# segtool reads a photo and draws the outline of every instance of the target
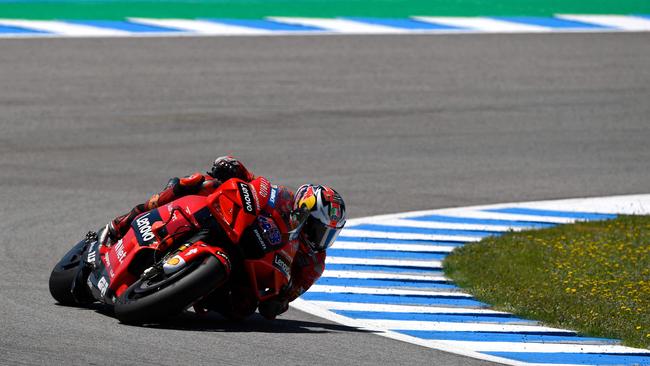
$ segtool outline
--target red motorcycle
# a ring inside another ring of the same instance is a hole
[[[218,189],[208,196],[195,195],[182,197],[166,205],[142,214],[136,218],[123,238],[111,246],[100,245],[98,239],[102,232],[91,232],[62,258],[52,271],[49,284],[51,294],[60,304],[82,306],[98,301],[112,306],[116,317],[124,323],[142,323],[159,321],[181,312],[192,305],[210,298],[210,303],[231,301],[223,289],[235,286],[259,303],[274,298],[289,283],[291,263],[299,244],[280,215],[274,210],[265,210],[266,206],[273,207],[277,189],[261,176],[250,183],[234,178],[221,184]],[[203,234],[211,240],[193,240]]]

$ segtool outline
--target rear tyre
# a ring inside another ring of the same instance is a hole
[[[177,272],[168,276],[163,274],[146,280],[140,279],[128,288],[117,300],[114,307],[115,315],[121,322],[131,324],[158,322],[181,312],[195,302],[220,286],[227,278],[226,270],[219,260],[212,256],[208,256],[202,261],[195,261]]]

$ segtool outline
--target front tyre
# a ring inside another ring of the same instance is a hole
[[[88,245],[87,240],[82,240],[66,253],[53,269],[49,279],[49,289],[52,296],[59,304],[70,306],[78,306],[88,304],[94,301],[87,288],[85,281],[88,275],[89,271],[84,268],[84,258]]]
[[[124,291],[117,300],[114,307],[115,315],[121,322],[131,324],[140,324],[160,321],[179,313],[201,298],[219,287],[226,279],[227,275],[224,267],[219,260],[212,256],[208,256],[202,261],[195,261],[186,265],[186,267],[170,275],[159,274],[151,278],[141,278]]]

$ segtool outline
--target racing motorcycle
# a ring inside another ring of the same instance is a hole
[[[182,311],[213,294],[227,294],[227,291],[214,291],[229,287],[236,280],[259,303],[274,298],[289,284],[291,263],[299,245],[294,236],[297,230],[290,231],[275,209],[262,212],[268,205],[273,208],[277,188],[262,176],[248,183],[234,177],[223,183],[210,196],[189,195],[137,216],[122,239],[109,246],[99,244],[103,229],[90,233],[64,255],[52,271],[49,282],[50,291],[55,300],[64,305],[83,306],[98,301],[112,307],[117,318],[124,323],[144,323],[161,321]],[[211,232],[211,241],[191,240],[198,232]],[[225,298],[209,299],[213,303],[217,301],[230,301]]]

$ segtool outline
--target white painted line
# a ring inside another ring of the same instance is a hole
[[[493,356],[456,347],[451,347],[442,343],[422,339],[391,331],[384,328],[377,327],[362,321],[345,317],[313,304],[299,298],[290,303],[293,308],[351,327],[372,332],[378,335],[397,340],[427,347],[441,350],[478,359],[516,366],[531,366],[531,364],[500,357]]]
[[[386,26],[364,23],[350,20],[331,18],[312,18],[290,17],[267,17],[267,19],[284,23],[318,27],[334,32],[350,34],[393,34],[408,33],[408,30]]]
[[[496,231],[500,232],[515,231],[520,231],[526,229],[523,227],[513,227],[501,225],[482,225],[458,223],[450,223],[430,221],[420,221],[404,219],[393,219],[391,220],[383,220],[378,222],[379,224],[389,226],[420,228],[435,229],[467,230],[472,231]]]
[[[577,221],[573,218],[559,217],[539,216],[518,214],[512,214],[472,210],[451,209],[447,210],[441,210],[437,212],[442,215],[468,218],[487,219],[532,222],[555,224],[569,224]]]
[[[650,195],[628,195],[626,196],[617,196],[597,198],[584,198],[553,201],[541,201],[529,203],[501,204],[498,208],[509,207],[525,207],[529,206],[533,208],[576,212],[584,212],[610,214],[614,213],[619,214],[646,214],[650,213]]]
[[[427,245],[409,244],[391,244],[367,242],[347,242],[339,241],[332,245],[332,248],[337,249],[364,250],[396,251],[407,252],[422,252],[445,253],[451,252],[456,246],[450,246]]]
[[[604,26],[616,28],[620,30],[633,31],[646,31],[650,30],[650,19],[646,19],[641,17],[614,15],[582,15],[562,14],[555,17],[559,18]]]
[[[273,32],[267,30],[244,27],[206,21],[182,19],[160,19],[138,18],[128,18],[131,22],[148,25],[174,29],[178,29],[181,31],[191,32],[206,35],[265,35]]]
[[[506,21],[488,18],[478,17],[432,17],[418,16],[413,18],[417,20],[437,24],[447,25],[457,27],[488,32],[510,33],[515,32],[549,32],[553,30],[552,28]]]
[[[447,322],[418,321],[400,320],[374,319],[364,319],[363,321],[373,326],[393,330],[408,330],[431,331],[469,332],[508,332],[531,333],[556,333],[560,332],[573,333],[572,331],[542,326],[530,325],[506,324],[496,323],[492,324],[488,323],[469,323]]]
[[[447,344],[452,347],[471,349],[478,352],[497,352],[505,350],[513,352],[557,353],[640,353],[650,355],[650,351],[617,345],[580,344],[564,343],[533,343],[511,342],[482,342],[460,341],[445,341],[437,341]]]
[[[421,240],[438,241],[470,242],[479,241],[483,238],[479,236],[470,236],[448,235],[417,234],[415,233],[393,233],[377,231],[362,230],[358,230],[351,228],[342,230],[340,237],[356,237],[373,238],[396,239]]]
[[[427,296],[450,297],[456,297],[471,298],[471,295],[454,290],[444,291],[416,290],[393,288],[354,287],[350,286],[338,286],[318,285],[314,285],[309,288],[309,292],[318,293],[341,293],[362,294],[385,295],[408,295]]]
[[[441,261],[419,261],[405,260],[383,259],[350,258],[346,257],[326,257],[325,264],[348,264],[367,265],[384,266],[407,267],[412,267],[436,269],[441,269],[442,265]]]
[[[478,308],[441,307],[409,305],[376,304],[370,303],[351,303],[328,301],[309,301],[313,304],[331,310],[369,311],[374,312],[401,313],[443,314],[478,314],[482,315],[503,314],[508,314],[506,313],[488,309]]]
[[[449,281],[446,277],[435,275],[424,275],[406,274],[390,273],[374,272],[350,271],[328,270],[326,269],[321,277],[328,278],[345,278],[368,279],[380,279],[403,280],[426,281]]]
[[[634,31],[650,31],[650,20],[640,16],[600,15],[575,15],[565,14],[557,17],[566,19],[607,26],[611,28],[576,29],[572,28],[557,28],[527,24],[486,17],[411,17],[416,20],[438,24],[459,27],[458,29],[409,29],[369,23],[359,20],[331,18],[269,17],[269,20],[285,23],[319,27],[324,30],[300,31],[273,30],[221,23],[217,19],[210,21],[183,19],[162,19],[132,18],[132,22],[178,30],[174,32],[136,32],[61,21],[42,21],[6,19],[0,19],[0,24],[47,32],[48,33],[0,33],[0,38],[50,38],[73,37],[187,37],[210,36],[316,36],[338,34],[424,34],[475,33],[551,32],[560,33]]]
[[[109,29],[84,25],[69,23],[58,21],[46,21],[24,20],[0,19],[0,25],[14,26],[24,28],[55,33],[58,35],[92,37],[93,36],[123,36],[131,34],[125,31]]]
[[[558,200],[519,202],[451,208],[436,209],[378,215],[360,218],[349,219],[347,225],[352,226],[367,223],[375,223],[383,220],[398,219],[404,219],[435,214],[436,215],[488,219],[535,222],[556,224],[571,223],[575,222],[573,218],[554,217],[486,212],[481,210],[502,208],[519,207],[553,209],[565,211],[602,213],[637,214],[650,214],[650,195],[622,195],[616,196],[566,199]]]

